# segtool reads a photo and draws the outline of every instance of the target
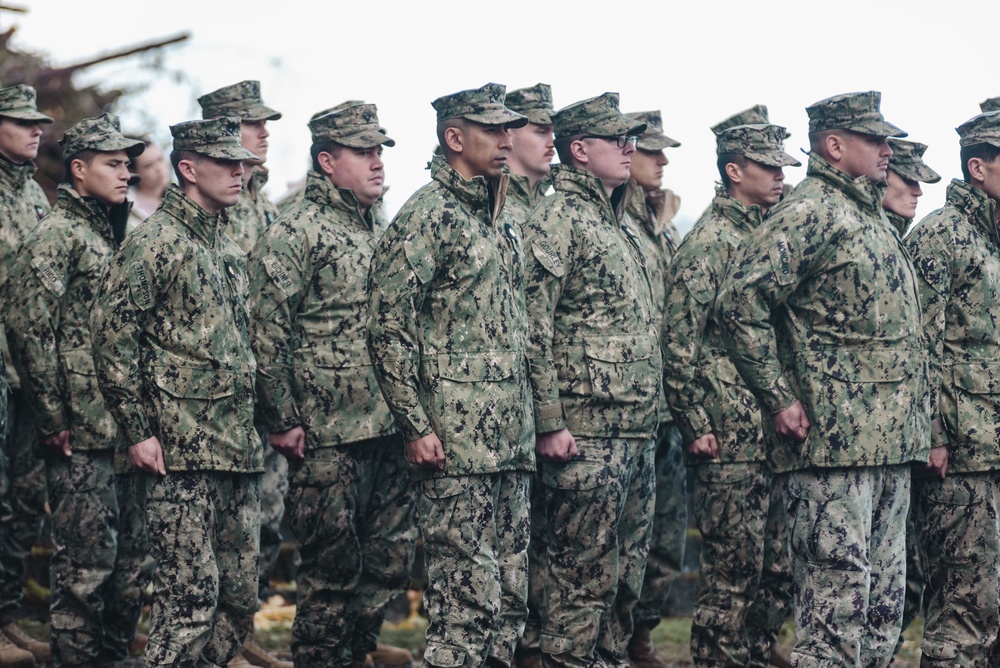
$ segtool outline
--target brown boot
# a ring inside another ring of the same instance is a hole
[[[788,659],[781,654],[778,649],[777,642],[771,647],[769,659],[769,665],[779,668],[793,668],[793,666]]]
[[[15,645],[4,634],[0,633],[0,668],[30,668],[34,667],[35,663],[33,655],[28,651],[20,648]]]
[[[243,656],[242,652],[240,652],[227,664],[227,668],[262,668],[251,663]]]
[[[261,668],[293,668],[293,663],[279,659],[255,642],[255,640],[251,634],[245,641],[241,653],[249,662]]]
[[[408,650],[381,643],[378,643],[376,649],[368,654],[366,657],[372,661],[372,665],[376,668],[408,668],[412,667],[412,655]]]
[[[656,652],[650,637],[650,628],[643,626],[636,628],[628,647],[628,654],[631,666],[634,668],[669,668],[669,666]]]
[[[13,621],[12,621],[0,628],[0,631],[16,646],[31,653],[36,661],[43,663],[52,663],[52,655],[49,643],[36,640],[28,635]]]
[[[536,648],[520,649],[516,650],[513,665],[517,668],[542,668],[542,654],[540,650]]]

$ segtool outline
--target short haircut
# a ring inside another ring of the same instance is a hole
[[[322,174],[323,172],[318,160],[319,155],[324,152],[329,154],[336,159],[345,147],[343,145],[331,140],[323,140],[325,141],[313,142],[310,149],[310,153],[312,161],[312,169],[317,172]]]
[[[186,150],[171,150],[170,161],[174,171],[178,184],[182,189],[186,188],[187,182],[183,177],[179,169],[179,163],[186,160],[198,163],[204,159],[203,155],[194,151]]]
[[[718,153],[717,166],[723,186],[727,191],[731,185],[730,179],[726,171],[726,165],[732,163],[742,168],[747,166],[748,159],[744,154],[728,152]]]
[[[64,165],[65,173],[64,182],[72,186],[73,182],[71,169],[71,165],[74,160],[79,160],[88,165],[90,165],[99,152],[94,149],[84,149],[64,159]]]
[[[960,152],[961,166],[964,180],[967,184],[972,182],[972,178],[968,168],[968,161],[973,158],[978,158],[988,163],[992,163],[1000,154],[1000,147],[984,142],[967,146],[961,148]]]
[[[458,128],[463,130],[467,127],[465,118],[450,118],[438,122],[436,128],[437,139],[442,151],[442,155],[446,157],[450,155],[451,151],[447,146],[445,138],[446,131],[450,128]]]
[[[582,138],[585,133],[579,133],[569,136],[555,139],[554,144],[557,154],[561,163],[573,166],[576,166],[576,161],[571,152],[570,146],[573,142]]]

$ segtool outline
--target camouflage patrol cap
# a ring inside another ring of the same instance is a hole
[[[1000,147],[1000,112],[988,112],[976,116],[961,124],[956,130],[960,136],[960,146],[965,147],[985,143]]]
[[[121,132],[120,120],[117,116],[107,112],[97,117],[84,119],[68,129],[59,143],[61,147],[65,158],[69,158],[84,150],[94,150],[107,152],[124,150],[129,158],[134,158],[142,153],[145,148],[144,142],[124,136]]]
[[[556,112],[553,118],[555,138],[559,139],[579,134],[591,134],[603,136],[640,135],[647,127],[646,123],[636,121],[625,116],[619,109],[619,93],[607,92],[601,95],[571,104]]]
[[[241,119],[237,117],[223,117],[205,120],[195,120],[169,126],[173,139],[173,150],[190,151],[221,160],[258,160],[257,156],[244,148],[241,143]]]
[[[645,123],[647,127],[640,137],[637,146],[640,149],[648,151],[660,151],[666,148],[673,148],[681,146],[679,142],[663,134],[661,111],[657,110],[652,111],[626,113],[627,117],[641,123]]]
[[[529,123],[528,118],[505,107],[506,86],[494,83],[488,83],[481,88],[465,90],[435,99],[431,104],[437,113],[437,122],[455,118],[460,118],[487,125],[503,125],[513,128],[521,127]]]
[[[198,101],[201,106],[203,119],[210,119],[224,116],[237,117],[244,121],[254,122],[264,120],[279,120],[283,114],[263,104],[260,89],[260,81],[247,80],[215,90],[200,97]]]
[[[717,135],[726,129],[740,125],[749,125],[770,124],[767,106],[758,104],[728,117],[722,121],[711,127],[712,132]]]
[[[982,112],[1000,111],[1000,97],[993,97],[995,98],[990,98],[980,103],[980,108]]]
[[[309,121],[309,126],[313,142],[331,141],[353,148],[372,148],[380,145],[395,146],[395,141],[385,135],[379,125],[376,105],[360,103],[330,112]]]
[[[753,161],[772,167],[801,166],[800,162],[783,150],[783,141],[789,135],[784,127],[768,124],[755,124],[751,125],[739,125],[724,130],[717,135],[717,154],[729,153],[740,154]]]
[[[0,116],[21,120],[35,121],[43,123],[53,123],[52,118],[39,112],[36,105],[37,95],[33,87],[23,84],[0,89]]]
[[[506,106],[513,111],[527,117],[530,123],[538,125],[552,125],[552,115],[554,111],[550,84],[539,83],[534,86],[515,90],[508,93],[505,102]]]
[[[888,168],[906,179],[927,183],[938,183],[942,178],[921,159],[928,146],[920,143],[893,138],[889,138],[888,143],[893,152],[889,160]]]
[[[365,104],[363,100],[348,100],[346,101],[334,106],[317,112],[310,117],[309,123],[311,123],[322,116],[358,105]]]
[[[884,137],[904,137],[908,134],[896,126],[886,122],[880,111],[881,92],[876,91],[843,94],[824,99],[806,108],[809,119],[809,132],[842,129],[868,135]]]

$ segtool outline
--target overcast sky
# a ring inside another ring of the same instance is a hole
[[[29,14],[0,14],[4,26],[17,25],[16,48],[48,54],[55,65],[64,65],[116,48],[189,30],[193,38],[162,53],[166,74],[154,79],[138,59],[96,67],[82,75],[78,83],[147,84],[145,92],[123,99],[116,110],[129,132],[147,132],[169,142],[167,125],[200,117],[197,96],[243,79],[260,79],[265,103],[283,112],[283,118],[271,123],[270,194],[277,199],[308,167],[309,132],[305,124],[312,113],[352,98],[377,103],[381,122],[398,144],[386,151],[387,211],[393,214],[413,191],[428,180],[425,165],[435,144],[433,98],[495,80],[513,89],[541,82],[552,84],[556,108],[608,91],[620,92],[623,111],[662,110],[666,133],[683,144],[669,150],[665,183],[683,198],[677,222],[685,232],[710,202],[716,177],[714,139],[708,127],[729,115],[759,102],[768,106],[772,122],[786,126],[792,134],[785,147],[797,156],[807,140],[806,106],[827,96],[850,91],[881,90],[885,117],[930,147],[924,159],[946,179],[926,189],[917,218],[942,205],[947,180],[960,175],[956,126],[978,113],[981,100],[1000,94],[992,32],[1000,16],[997,0],[948,3],[919,0],[842,0],[836,3],[799,0],[688,2],[635,0],[625,3],[580,3],[515,0],[503,3],[433,1],[353,2],[167,0],[126,3],[97,0],[21,0]],[[785,169],[790,184],[804,177],[804,167]]]

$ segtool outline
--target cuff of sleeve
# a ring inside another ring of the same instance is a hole
[[[265,410],[264,425],[268,432],[283,432],[301,425],[302,421],[298,408],[294,401],[289,401],[270,410]]]
[[[692,442],[701,436],[710,433],[712,429],[710,419],[702,406],[697,406],[677,414],[677,426],[682,436],[685,445]]]
[[[549,404],[536,405],[535,410],[535,427],[536,433],[547,433],[560,430],[566,428],[562,401]]]
[[[155,435],[152,431],[145,416],[140,412],[131,412],[126,414],[119,422],[120,427],[126,448],[148,439]]]
[[[938,417],[931,420],[931,434],[930,443],[932,448],[936,447],[947,446],[949,445],[949,440],[945,431],[942,419]]]
[[[39,433],[46,437],[68,429],[69,425],[62,410],[53,412],[45,412],[37,413],[33,416]]]
[[[799,399],[792,390],[783,374],[777,378],[771,387],[761,394],[760,399],[769,415],[775,415],[792,406]]]
[[[433,430],[429,420],[422,409],[417,409],[409,413],[401,419],[397,419],[400,430],[406,442],[414,441],[430,434]]]

